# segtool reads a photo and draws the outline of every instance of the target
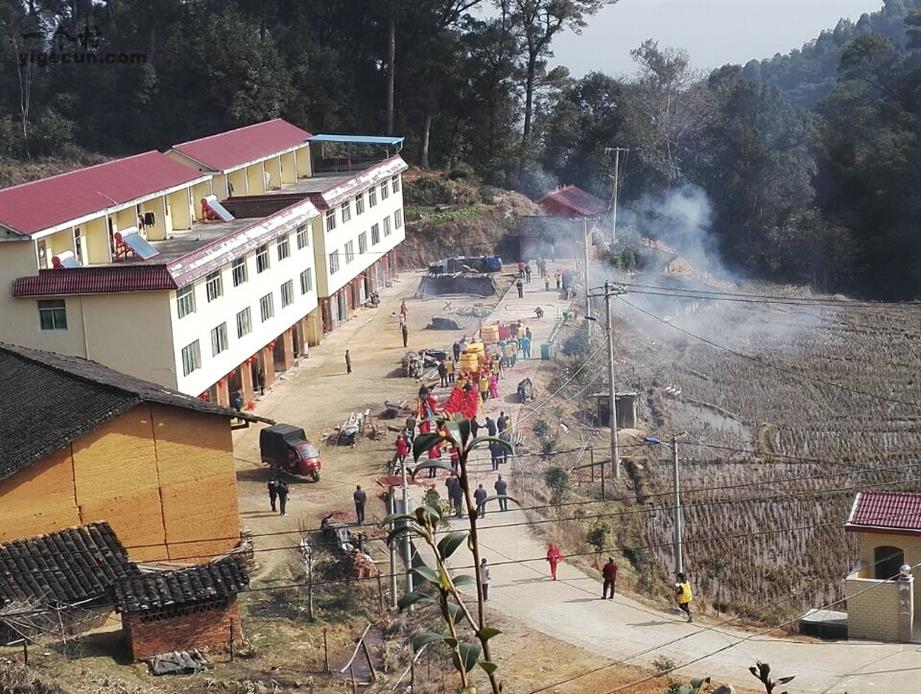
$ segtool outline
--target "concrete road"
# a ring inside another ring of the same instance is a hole
[[[711,676],[716,680],[751,688],[756,682],[746,670],[758,660],[771,663],[777,676],[793,674],[797,677],[788,687],[791,692],[855,694],[921,693],[921,645],[866,642],[828,642],[799,639],[770,638],[703,619],[689,625],[677,610],[657,609],[618,594],[614,600],[601,601],[600,577],[590,576],[564,561],[558,569],[558,582],[550,581],[545,559],[546,545],[532,534],[522,511],[499,512],[494,501],[481,523],[481,554],[492,564],[489,606],[538,630],[617,662],[648,666],[655,658],[666,657],[678,664],[689,664],[677,672],[689,676]],[[533,329],[535,348],[532,353],[539,357],[539,344],[548,338],[558,312],[568,306],[546,291],[536,277],[521,300],[513,287],[488,322],[521,318]],[[537,371],[539,359],[521,361],[505,375],[500,400],[487,402],[487,411],[494,417],[500,409],[531,420],[526,410],[505,401],[519,380]],[[473,465],[474,484],[482,483],[491,492],[494,479],[487,456],[480,455]],[[535,691],[585,691],[576,679],[554,689],[552,681],[535,684]],[[452,558],[456,566],[472,566],[472,557],[465,547]],[[509,493],[515,495],[515,469],[499,471],[510,480]],[[547,315],[543,321],[533,320],[533,307],[541,304]],[[537,407],[548,394],[538,393]],[[453,521],[457,527],[466,527],[466,521]]]

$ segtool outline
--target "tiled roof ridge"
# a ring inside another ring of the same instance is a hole
[[[191,139],[174,145],[170,148],[175,149],[193,143],[198,143],[218,137],[225,136],[232,133],[238,133],[245,130],[259,126],[281,121],[300,129],[304,129],[280,117],[275,118],[250,124],[200,137]]]
[[[140,157],[149,155],[153,153],[162,154],[159,150],[152,149],[130,155],[109,159],[103,162],[80,167],[72,170],[46,176],[30,181],[2,188],[3,192],[22,189],[23,188],[52,180],[85,172],[98,168]]]
[[[76,373],[55,362],[62,359],[81,359],[109,371],[114,371],[98,361],[32,348],[27,348],[0,341],[0,350],[13,354],[17,358],[36,364],[43,368],[51,370],[70,378],[99,387],[103,386],[113,392],[135,397],[139,399],[131,406],[145,400],[144,395],[138,390],[130,390],[124,387],[113,384],[107,381],[98,380],[87,375]],[[42,361],[37,355],[46,355],[54,357],[54,361]],[[131,408],[127,407],[112,413],[113,415]],[[134,378],[116,371],[123,377]],[[30,353],[38,353],[34,357]]]

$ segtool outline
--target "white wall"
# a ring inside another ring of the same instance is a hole
[[[318,286],[319,296],[329,296],[355,278],[405,239],[405,217],[401,227],[396,229],[393,217],[395,211],[403,209],[401,178],[398,192],[393,194],[391,179],[387,178],[387,183],[390,193],[386,200],[381,199],[379,183],[374,186],[377,190],[377,204],[373,208],[368,205],[368,188],[363,190],[365,209],[362,215],[356,215],[355,196],[351,197],[351,218],[349,222],[342,223],[341,205],[336,208],[337,227],[332,231],[326,232],[325,212],[314,223],[316,256],[315,261],[322,278]],[[335,250],[339,251],[339,271],[330,276],[328,254]],[[353,244],[356,258],[350,263],[346,263],[345,246],[350,240]],[[360,254],[358,238],[362,232],[367,233],[368,247],[366,254]],[[373,245],[371,230],[374,223],[380,226],[380,242]],[[385,237],[383,220],[387,216],[391,221],[391,234]]]
[[[317,307],[317,271],[314,266],[313,239],[309,232],[310,245],[302,249],[297,248],[296,232],[288,234],[290,256],[279,262],[277,254],[277,239],[268,242],[270,268],[257,275],[255,253],[251,252],[246,255],[247,281],[237,287],[233,287],[233,279],[230,263],[222,268],[223,295],[211,302],[207,302],[206,279],[202,278],[194,282],[195,312],[179,318],[175,291],[170,293],[169,306],[172,325],[174,351],[173,355],[179,390],[194,396],[202,392]],[[202,367],[187,376],[183,375],[181,349],[197,339],[200,345]],[[229,348],[216,356],[212,355],[211,330],[226,321]],[[237,337],[236,314],[247,306],[250,308],[252,331],[241,339]],[[261,321],[260,298],[271,292],[273,296],[274,317],[265,323]],[[307,268],[313,268],[313,290],[304,296],[300,291],[300,273]],[[282,309],[281,296],[281,284],[292,279],[294,291],[292,304]]]

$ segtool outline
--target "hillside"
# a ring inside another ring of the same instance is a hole
[[[83,167],[99,163],[107,159],[99,154],[77,153],[68,156],[40,158],[29,161],[24,161],[9,159],[0,159],[0,188],[8,187],[71,171]]]
[[[404,267],[423,267],[433,260],[448,256],[494,254],[510,256],[511,249],[507,235],[521,215],[541,214],[540,209],[526,197],[521,194],[481,184],[468,177],[453,178],[442,172],[426,172],[414,167],[404,175],[404,200],[407,224],[407,238],[398,251]]]

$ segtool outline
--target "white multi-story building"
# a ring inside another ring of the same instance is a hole
[[[277,119],[175,146],[167,155],[151,151],[0,191],[0,279],[9,290],[0,293],[0,341],[86,357],[121,371],[227,404],[235,391],[248,403],[262,381],[270,386],[277,371],[284,370],[365,301],[369,293],[390,280],[394,273],[394,249],[404,238],[401,173],[407,166],[397,154],[401,139],[313,135]],[[386,156],[364,161],[325,157],[326,149],[387,147]]]

